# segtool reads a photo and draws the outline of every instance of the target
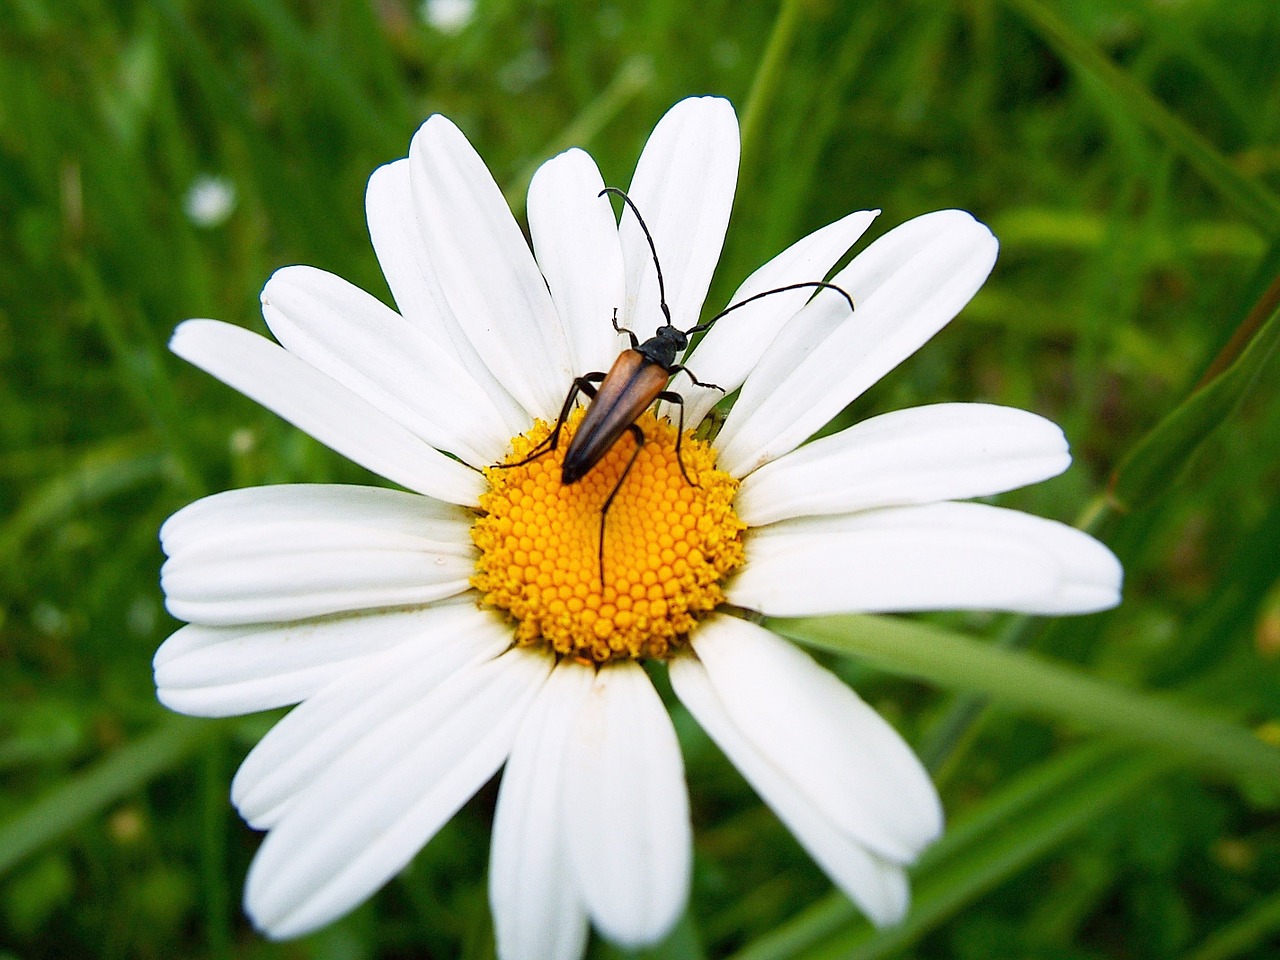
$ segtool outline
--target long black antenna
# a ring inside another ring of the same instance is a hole
[[[728,307],[709,320],[686,331],[687,336],[706,331],[716,322],[731,312],[752,302],[771,295],[792,290],[806,288],[829,289],[836,291],[847,301],[852,312],[856,309],[852,298],[847,292],[837,285],[822,281],[810,281],[796,283],[765,291],[751,296]]]
[[[637,207],[625,192],[619,188],[607,186],[599,192],[598,197],[608,194],[616,195],[621,198],[634,215],[649,245],[656,271],[660,298],[660,307],[665,319],[665,325],[669,327],[673,326],[671,314],[665,298],[665,284],[654,242],[649,230]]]

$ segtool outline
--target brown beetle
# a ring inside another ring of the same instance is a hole
[[[600,576],[603,582],[604,521],[608,512],[637,457],[646,437],[635,421],[654,401],[666,401],[678,405],[679,419],[676,443],[677,463],[686,482],[697,487],[685,469],[680,453],[684,429],[684,400],[680,393],[665,389],[674,376],[684,371],[694,385],[726,392],[719,385],[701,382],[675,358],[688,347],[690,337],[705,331],[730,312],[766,296],[800,288],[833,289],[843,296],[854,310],[853,300],[841,287],[822,281],[801,282],[761,292],[730,306],[707,321],[683,331],[674,326],[665,297],[664,280],[653,239],[635,204],[621,189],[606,186],[598,195],[617,194],[634,214],[649,245],[657,275],[659,302],[665,321],[647,341],[640,342],[634,332],[618,324],[616,307],[611,321],[615,330],[628,336],[632,345],[621,352],[608,372],[591,372],[575,378],[551,433],[528,457],[503,467],[521,466],[557,448],[561,431],[580,394],[586,394],[592,402],[571,441],[563,459],[561,481],[568,486],[583,478],[615,444],[624,432],[630,432],[636,441],[634,452],[602,507],[599,549]]]

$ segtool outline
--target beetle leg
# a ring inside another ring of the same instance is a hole
[[[632,454],[613,489],[602,506],[598,552],[598,565],[601,587],[604,587],[604,547],[605,525],[610,508],[634,464],[645,441],[645,435],[640,427],[634,423],[627,427],[635,439],[635,448]]]
[[[677,364],[669,368],[668,372],[673,376],[683,371],[689,378],[694,385],[706,388],[714,389],[725,395],[726,391],[722,386],[711,383],[706,383],[698,380],[688,368],[681,364]]]
[[[680,394],[673,391],[663,391],[658,394],[656,399],[676,404],[679,410],[676,447],[678,465],[683,477],[690,486],[696,488],[700,487],[689,476],[682,460],[682,444],[684,428],[684,398]]]
[[[630,340],[631,345],[631,349],[638,349],[640,345],[639,341],[634,332],[629,329],[620,326],[617,317],[617,308],[615,307],[613,311],[612,324],[616,332],[627,334]]]
[[[595,399],[597,392],[594,383],[601,383],[607,375],[603,372],[597,371],[575,378],[566,398],[556,422],[554,430],[536,446],[530,454],[517,462],[496,464],[496,468],[507,469],[525,465],[557,448],[561,431],[566,420],[572,410],[579,393],[585,393],[589,399]]]

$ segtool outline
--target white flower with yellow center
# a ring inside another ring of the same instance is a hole
[[[575,376],[606,369],[625,346],[610,317],[645,338],[662,322],[653,256],[633,215],[616,220],[593,159],[573,149],[542,165],[528,191],[531,250],[482,161],[452,122],[435,115],[414,136],[409,157],[375,171],[366,209],[373,243],[400,313],[333,275],[301,266],[278,271],[262,293],[265,320],[280,344],[216,320],[188,320],[174,334],[172,350],[403,489],[295,484],[230,491],[195,502],[165,523],[163,584],[171,613],[188,622],[155,655],[160,700],[182,713],[221,717],[299,703],[250,753],[233,782],[232,799],[250,825],[269,831],[247,878],[246,910],[270,937],[295,937],[342,916],[400,871],[467,799],[505,764],[493,828],[490,893],[499,953],[504,959],[577,957],[592,926],[621,945],[651,944],[669,931],[686,903],[692,859],[687,791],[673,726],[641,662],[665,661],[675,693],[837,885],[878,924],[899,920],[909,903],[904,870],[941,831],[941,805],[924,769],[890,726],[809,656],[739,614],[789,615],[965,608],[1052,614],[1101,610],[1117,603],[1121,571],[1110,551],[1086,535],[1052,521],[959,499],[991,495],[1058,474],[1070,461],[1061,430],[1032,413],[977,403],[944,403],[878,416],[810,444],[803,442],[952,319],[990,273],[998,245],[986,228],[959,210],[924,215],[883,235],[831,278],[857,305],[831,290],[795,289],[759,299],[718,322],[686,360],[696,377],[740,393],[713,444],[687,433],[677,458],[675,428],[650,413],[638,421],[646,439],[601,528],[601,510],[636,447],[627,434],[580,482],[563,486],[559,469],[577,415],[554,451],[513,468],[549,433]],[[676,104],[649,138],[628,192],[652,232],[675,326],[696,325],[727,228],[738,167],[738,125],[728,102],[706,97]],[[825,277],[876,216],[858,211],[804,238],[750,276],[731,300]],[[680,378],[689,428],[698,425],[720,396]]]

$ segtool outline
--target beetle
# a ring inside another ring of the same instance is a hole
[[[666,300],[664,281],[653,238],[638,209],[628,195],[617,187],[605,187],[597,196],[617,195],[634,215],[648,243],[656,271],[660,309],[665,321],[648,340],[641,342],[633,331],[619,325],[616,307],[611,321],[616,332],[627,334],[631,346],[621,351],[608,372],[594,371],[574,378],[552,432],[526,457],[515,463],[497,465],[504,468],[519,467],[558,448],[561,431],[581,393],[592,401],[569,444],[562,463],[561,481],[565,486],[578,482],[609,452],[624,433],[630,432],[635,440],[635,449],[602,507],[599,546],[599,570],[602,583],[604,574],[603,556],[605,523],[608,511],[631,470],[646,439],[636,419],[657,400],[677,404],[679,418],[676,439],[677,464],[685,481],[692,487],[698,486],[686,471],[681,455],[684,426],[684,400],[681,394],[667,388],[674,377],[683,371],[694,385],[725,392],[723,387],[701,381],[676,358],[688,347],[690,337],[706,331],[727,314],[765,296],[803,288],[835,290],[854,308],[853,298],[839,286],[823,281],[806,281],[760,292],[731,305],[709,320],[682,331],[674,325]]]

